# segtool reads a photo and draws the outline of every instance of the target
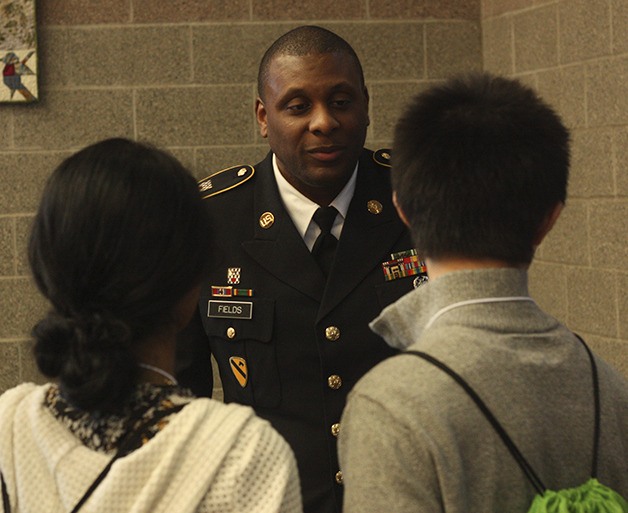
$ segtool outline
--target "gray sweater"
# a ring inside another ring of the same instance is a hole
[[[491,409],[547,487],[553,489],[579,486],[591,476],[593,429],[593,397],[590,365],[586,352],[575,336],[555,319],[543,312],[528,296],[526,272],[515,268],[453,272],[413,291],[386,309],[370,326],[392,346],[401,349],[418,349],[433,355],[461,374]],[[413,355],[401,355],[385,360],[364,376],[352,391],[340,425],[339,453],[345,486],[344,513],[394,512],[507,513],[527,512],[536,492],[470,397],[446,373]],[[628,497],[628,383],[618,372],[596,357],[600,382],[602,413],[598,479]]]

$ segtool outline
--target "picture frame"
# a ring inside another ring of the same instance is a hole
[[[2,82],[0,82],[0,103],[31,103],[39,100],[38,74],[38,59],[36,21],[36,0],[0,0],[0,65],[2,69]]]

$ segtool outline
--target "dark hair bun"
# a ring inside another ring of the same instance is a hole
[[[79,408],[93,410],[109,410],[119,406],[120,401],[128,392],[133,383],[137,367],[135,359],[129,349],[131,338],[130,329],[121,321],[98,314],[94,314],[78,317],[64,317],[52,312],[36,325],[33,331],[35,339],[35,358],[40,369],[46,376],[60,379],[62,393],[67,400]]]

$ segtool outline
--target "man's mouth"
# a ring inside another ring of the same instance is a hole
[[[310,149],[307,152],[315,159],[324,162],[330,162],[336,160],[341,157],[344,151],[344,147],[340,146],[323,146]]]

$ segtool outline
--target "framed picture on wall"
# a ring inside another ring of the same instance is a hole
[[[0,67],[2,67],[2,83],[0,83],[0,102],[21,103],[33,102],[38,100],[38,89],[37,62],[38,58],[35,7],[36,0],[0,0]]]

